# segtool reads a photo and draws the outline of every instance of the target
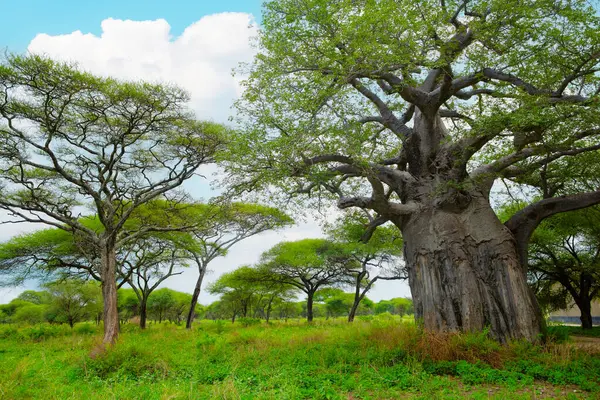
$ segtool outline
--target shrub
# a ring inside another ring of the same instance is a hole
[[[19,332],[17,328],[11,325],[1,326],[0,324],[0,339],[8,339],[17,338],[19,334]]]
[[[63,326],[64,327],[45,324],[40,324],[20,330],[20,336],[23,338],[32,340],[36,341],[40,341],[66,334],[68,329],[70,332],[70,328]]]
[[[102,379],[116,377],[137,380],[143,377],[166,378],[169,373],[169,367],[168,363],[150,350],[134,344],[119,344],[93,358],[87,359],[84,363],[84,368],[88,375],[92,375]]]
[[[547,329],[547,340],[557,343],[564,343],[569,341],[570,332],[570,328],[566,326],[555,325],[557,326],[549,326]]]
[[[77,325],[74,329],[77,334],[85,334],[87,335],[96,333],[96,327],[93,325],[89,323],[82,323],[84,324]]]
[[[261,320],[257,318],[242,317],[242,318],[237,319],[237,320],[241,325],[245,327],[257,325],[261,323]]]

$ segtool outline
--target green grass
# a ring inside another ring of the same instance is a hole
[[[244,326],[225,322],[202,321],[191,332],[174,325],[151,325],[145,332],[132,325],[124,325],[119,342],[109,351],[93,358],[89,354],[99,342],[101,328],[81,323],[72,332],[68,327],[44,325],[18,328],[0,325],[0,399],[341,399],[390,399],[403,398],[444,399],[513,399],[548,398],[600,398],[600,357],[578,351],[573,344],[550,344],[543,347],[522,343],[501,346],[487,338],[485,334],[455,335],[422,332],[414,324],[393,319],[372,318],[349,325],[341,320],[319,321],[310,326],[302,322],[275,323]]]

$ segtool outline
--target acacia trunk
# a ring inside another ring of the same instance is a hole
[[[110,245],[103,246],[101,257],[102,279],[103,310],[104,332],[103,344],[112,344],[116,342],[119,332],[119,318],[117,306],[116,262],[116,252],[114,246]]]
[[[404,240],[404,250],[415,311],[415,317],[423,323],[426,329],[438,331],[480,331],[488,327],[491,336],[502,343],[512,339],[524,339],[535,342],[543,329],[543,319],[536,300],[526,281],[526,271],[520,264],[514,238],[508,229],[499,221],[488,202],[482,195],[473,194],[468,205],[450,209],[432,206],[424,209],[402,222],[401,227]]]
[[[144,296],[141,301],[140,304],[140,321],[139,325],[141,329],[145,329],[146,328],[147,316],[147,296]]]
[[[354,300],[352,306],[348,315],[348,322],[353,322],[362,297],[360,291],[360,282],[362,281],[362,277],[360,274],[358,279],[357,277],[356,285],[355,287]]]
[[[201,268],[199,271],[199,276],[196,283],[192,296],[192,298],[186,321],[186,329],[191,329],[193,320],[195,315],[195,308],[198,302],[198,299],[201,291],[201,287],[205,273],[205,268]]]
[[[591,298],[590,293],[592,289],[593,279],[591,275],[587,273],[582,273],[580,279],[580,292],[579,301],[577,302],[581,312],[581,316],[580,317],[582,325],[582,329],[592,329],[593,325],[592,321],[591,306]]]
[[[581,315],[580,318],[582,325],[582,329],[592,329],[593,327],[592,317],[591,310],[591,302],[589,301],[588,300],[587,304],[580,306]]]
[[[309,292],[307,295],[307,322],[309,322],[309,323],[313,321],[313,302],[314,292]]]

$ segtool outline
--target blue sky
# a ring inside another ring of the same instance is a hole
[[[99,34],[101,21],[108,18],[142,20],[166,19],[171,26],[173,35],[177,36],[189,25],[204,15],[232,11],[252,13],[259,22],[262,0],[145,0],[32,0],[22,1],[7,0],[1,2],[0,23],[0,48],[5,48],[13,52],[24,52],[29,42],[39,33],[54,35],[70,33],[77,30],[87,33]]]

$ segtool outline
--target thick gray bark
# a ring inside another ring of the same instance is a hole
[[[502,342],[515,339],[537,340],[543,329],[543,320],[534,295],[527,285],[526,276],[520,263],[514,239],[510,231],[501,224],[484,196],[472,192],[469,206],[448,210],[437,207],[424,208],[419,212],[404,220],[401,227],[405,245],[404,252],[409,274],[409,280],[415,308],[415,317],[422,320],[425,328],[438,331],[480,331],[489,326],[491,336]]]

